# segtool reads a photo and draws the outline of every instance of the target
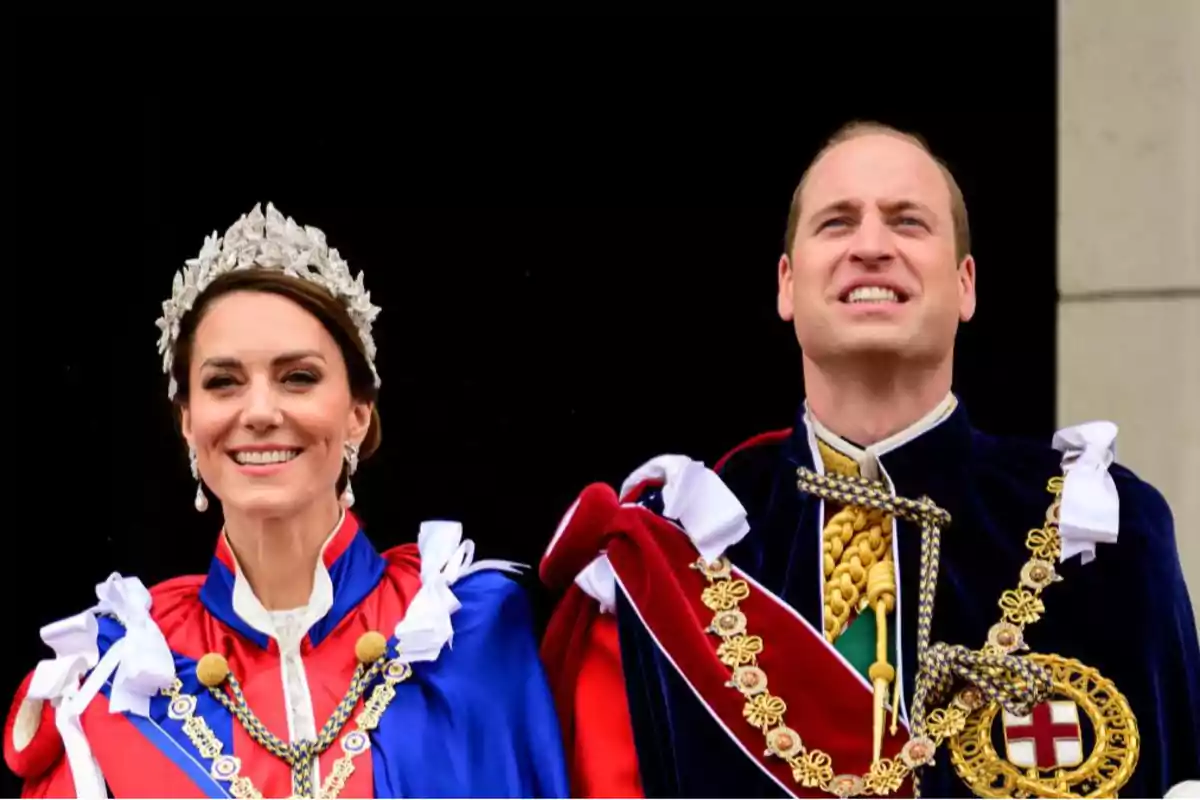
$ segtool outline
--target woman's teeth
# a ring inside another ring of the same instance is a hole
[[[851,303],[870,302],[898,302],[899,298],[896,292],[888,288],[872,286],[863,286],[852,290],[848,296],[847,301]]]
[[[292,460],[299,455],[300,450],[280,450],[278,451],[242,451],[234,454],[234,459],[237,463],[245,465],[256,465],[282,463]]]

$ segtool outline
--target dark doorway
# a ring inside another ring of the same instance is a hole
[[[94,603],[93,585],[115,570],[153,582],[208,569],[219,513],[196,514],[186,462],[168,410],[153,324],[177,267],[257,202],[271,201],[297,221],[323,228],[384,309],[378,321],[384,445],[356,479],[357,506],[379,548],[413,540],[422,518],[460,518],[482,555],[536,563],[563,512],[586,482],[618,482],[643,460],[663,452],[683,452],[708,462],[753,433],[788,425],[802,395],[796,341],[774,312],[775,272],[790,192],[821,140],[849,118],[875,119],[921,132],[954,169],[966,194],[979,268],[980,312],[962,336],[956,387],[980,428],[1047,437],[1054,420],[1056,39],[1054,3],[1025,14],[829,16],[805,18],[347,18],[26,19],[15,38],[14,258],[7,265],[15,367],[9,374],[15,502],[7,573],[10,651],[0,685],[8,693],[46,651],[37,628]],[[540,614],[552,600],[529,581]]]

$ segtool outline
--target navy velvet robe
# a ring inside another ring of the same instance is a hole
[[[1160,493],[1117,464],[1110,469],[1120,496],[1119,542],[1098,545],[1095,560],[1084,566],[1077,557],[1056,566],[1065,580],[1044,590],[1044,618],[1025,627],[1025,640],[1032,652],[1059,654],[1099,670],[1126,696],[1136,716],[1141,738],[1140,759],[1123,797],[1159,797],[1178,781],[1200,779],[1200,656],[1195,621],[1182,576],[1170,510]],[[997,603],[1003,591],[1017,587],[1021,568],[1031,556],[1024,543],[1029,530],[1041,526],[1053,496],[1046,491],[1047,480],[1061,473],[1061,454],[1046,444],[990,436],[974,429],[961,405],[936,427],[880,458],[899,495],[914,499],[926,495],[952,515],[952,524],[942,532],[940,568],[930,641],[980,648],[1001,614]],[[705,711],[649,638],[621,592],[617,597],[622,660],[643,786],[646,796],[780,796],[779,787],[751,763]],[[750,534],[729,552],[732,561],[821,629],[823,612],[819,559],[820,501],[796,489],[797,468],[813,467],[802,408],[789,439],[740,451],[722,467],[721,476],[749,512]],[[915,679],[920,537],[916,526],[898,520],[905,707],[911,706]],[[929,797],[971,797],[971,791],[958,776],[943,745],[933,767],[922,770],[921,793]],[[1085,721],[1085,755],[1092,748]],[[870,725],[870,720],[853,720],[847,724]]]

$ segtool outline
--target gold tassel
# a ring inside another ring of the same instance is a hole
[[[892,561],[886,560],[877,562],[869,569],[867,585],[868,603],[875,609],[877,634],[876,641],[876,660],[871,666],[868,673],[874,687],[874,737],[873,764],[881,759],[889,685],[895,681],[895,669],[888,663],[887,615],[894,609],[896,587]]]

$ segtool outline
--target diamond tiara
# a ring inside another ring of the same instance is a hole
[[[336,249],[328,249],[323,231],[309,226],[301,227],[268,202],[265,217],[259,204],[228,228],[223,238],[215,231],[206,238],[198,256],[186,261],[184,268],[174,275],[171,298],[162,303],[163,315],[155,322],[161,333],[157,346],[163,358],[163,371],[169,378],[168,397],[174,400],[178,387],[171,371],[181,320],[192,308],[199,295],[217,278],[226,273],[253,268],[277,271],[321,286],[344,304],[358,331],[377,389],[381,382],[374,363],[376,352],[371,326],[381,309],[370,302],[370,295],[363,285],[363,272],[354,277]]]

